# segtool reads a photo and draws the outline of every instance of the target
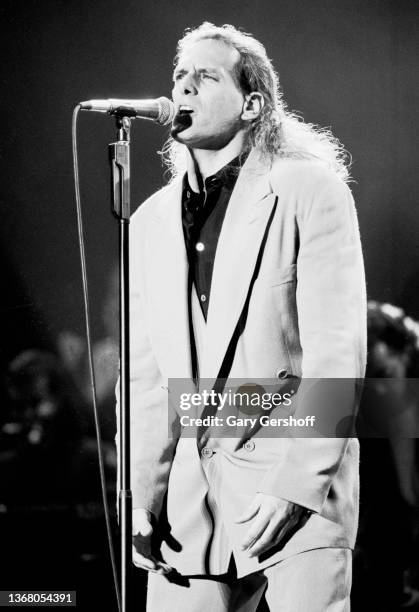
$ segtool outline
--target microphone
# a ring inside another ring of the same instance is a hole
[[[114,99],[112,98],[108,99],[90,100],[79,103],[81,110],[85,110],[106,113],[113,115],[117,115],[126,116],[134,118],[142,118],[152,120],[162,125],[166,125],[172,122],[175,114],[173,103],[167,97],[161,97],[156,99],[134,100]]]

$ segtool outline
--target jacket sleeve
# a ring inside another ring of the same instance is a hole
[[[299,239],[296,298],[299,332],[302,351],[302,380],[294,401],[295,417],[315,416],[322,425],[316,432],[316,437],[299,437],[292,433],[284,440],[285,452],[280,461],[266,475],[258,491],[286,499],[319,513],[327,497],[333,480],[341,465],[350,438],[336,437],[339,433],[338,425],[340,416],[353,416],[357,401],[357,381],[364,376],[366,355],[366,303],[364,270],[357,218],[352,196],[348,187],[330,171],[317,167],[314,172],[301,172],[296,200],[296,221]]]
[[[155,358],[149,334],[143,299],[141,292],[143,268],[143,259],[141,255],[143,224],[147,220],[139,211],[132,220],[130,234],[130,430],[131,452],[131,486],[133,498],[133,508],[145,508],[158,517],[160,513],[167,486],[177,439],[170,436],[170,425],[176,417],[171,410],[168,400],[167,382],[162,375]],[[119,392],[120,380],[116,386],[117,407],[117,419],[118,429],[116,439],[119,468]],[[118,470],[118,491],[119,489],[119,469]]]

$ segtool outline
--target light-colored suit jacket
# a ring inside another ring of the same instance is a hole
[[[131,423],[133,508],[147,508],[164,522],[161,550],[164,559],[183,574],[220,574],[226,571],[233,552],[240,577],[302,551],[322,547],[354,547],[358,516],[358,441],[354,438],[319,437],[313,438],[266,438],[260,429],[250,440],[209,436],[206,446],[214,452],[202,455],[196,441],[181,433],[179,439],[168,437],[168,412],[177,410],[168,401],[168,378],[183,378],[193,391],[188,304],[188,265],[183,234],[181,208],[182,181],[180,177],[148,199],[133,215],[131,227]],[[278,159],[272,166],[263,163],[254,149],[242,168],[228,206],[216,252],[204,343],[200,357],[200,375],[209,389],[216,380],[228,350],[231,357],[226,376],[250,380],[294,376],[304,379],[341,378],[358,379],[364,376],[366,348],[366,310],[364,270],[356,214],[350,190],[333,172],[317,161]],[[259,491],[300,504],[313,512],[307,521],[288,540],[262,557],[251,559],[240,550],[240,543],[248,527],[234,522]]]

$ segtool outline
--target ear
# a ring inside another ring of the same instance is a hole
[[[250,121],[253,120],[259,116],[264,106],[265,101],[261,93],[257,92],[252,92],[246,95],[244,99],[243,108],[241,118],[246,121]]]

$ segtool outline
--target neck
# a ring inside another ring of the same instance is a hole
[[[208,177],[214,174],[239,155],[243,151],[245,144],[245,135],[243,131],[239,131],[226,146],[221,149],[217,150],[189,149],[190,154],[194,163],[194,168],[196,175],[200,174],[203,181]]]

